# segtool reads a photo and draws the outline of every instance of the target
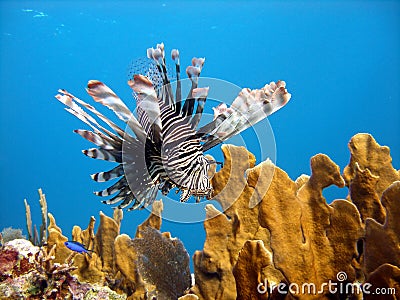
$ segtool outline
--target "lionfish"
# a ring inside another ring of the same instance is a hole
[[[208,94],[209,87],[198,87],[199,77],[206,59],[194,57],[186,72],[191,84],[188,96],[182,102],[182,80],[180,76],[180,67],[179,50],[173,49],[170,53],[175,65],[175,89],[171,84],[172,79],[171,72],[166,65],[164,44],[157,44],[156,48],[147,49],[148,63],[144,69],[132,75],[128,82],[133,92],[133,97],[136,101],[136,117],[120,98],[102,82],[95,80],[88,81],[87,92],[94,100],[112,110],[127,126],[125,131],[92,106],[63,89],[55,97],[66,106],[66,110],[91,127],[92,131],[80,129],[73,131],[98,147],[82,151],[87,157],[118,163],[113,169],[91,175],[92,179],[98,182],[103,182],[118,178],[116,182],[109,187],[94,194],[104,197],[112,195],[112,198],[101,202],[108,204],[120,203],[117,208],[124,208],[131,205],[128,210],[143,208],[153,203],[159,190],[166,196],[172,188],[177,188],[177,192],[181,192],[180,201],[185,202],[193,195],[198,202],[203,197],[210,199],[213,190],[208,173],[210,165],[218,163],[204,156],[205,152],[263,119],[285,105],[291,96],[286,90],[284,81],[272,82],[257,90],[243,89],[229,107],[223,103],[214,108],[214,117],[212,121],[199,128],[200,122]]]

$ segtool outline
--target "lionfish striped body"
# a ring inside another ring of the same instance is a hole
[[[112,110],[118,118],[127,124],[127,131],[121,128],[90,105],[64,90],[60,90],[56,98],[67,106],[67,110],[92,128],[93,130],[76,130],[77,133],[99,147],[82,151],[86,155],[93,158],[115,162],[119,164],[109,171],[96,173],[91,176],[95,181],[102,182],[118,178],[114,184],[96,194],[103,197],[113,195],[113,197],[102,202],[109,204],[119,203],[118,208],[124,208],[131,205],[129,210],[146,207],[154,201],[159,189],[165,196],[174,187],[181,191],[180,201],[187,201],[190,196],[195,196],[199,201],[201,197],[211,197],[212,188],[208,175],[209,165],[215,162],[205,158],[204,152],[256,123],[286,104],[290,98],[283,81],[272,82],[259,90],[243,89],[229,108],[224,103],[214,109],[214,120],[202,127],[198,128],[208,93],[208,87],[198,88],[198,79],[205,60],[201,58],[193,58],[191,66],[187,67],[186,72],[191,82],[190,91],[182,106],[179,52],[172,49],[171,56],[175,63],[176,75],[176,87],[174,95],[166,65],[163,44],[158,44],[156,49],[151,48],[147,50],[147,56],[152,61],[145,72],[134,74],[128,83],[132,89],[136,104],[137,119],[124,103],[113,91],[101,82],[93,80],[89,81],[87,91],[94,100]],[[98,120],[104,122],[110,129],[100,124]]]

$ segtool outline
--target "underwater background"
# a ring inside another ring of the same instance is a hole
[[[390,146],[394,167],[399,170],[400,138],[399,106],[400,92],[400,1],[313,1],[261,2],[252,1],[188,2],[174,1],[136,2],[78,1],[71,3],[60,1],[46,2],[0,1],[0,68],[1,84],[0,115],[2,148],[0,162],[0,182],[2,189],[0,196],[0,229],[10,226],[25,229],[25,212],[23,199],[29,199],[34,223],[41,223],[37,189],[42,188],[47,197],[48,209],[55,217],[64,234],[69,237],[73,224],[85,228],[91,215],[97,218],[100,210],[112,216],[112,208],[101,203],[92,192],[105,187],[89,179],[91,174],[113,166],[109,163],[90,160],[79,151],[92,146],[74,133],[72,129],[87,128],[81,122],[64,111],[54,96],[59,88],[64,88],[81,98],[93,103],[84,89],[88,80],[98,79],[110,86],[125,102],[133,104],[131,90],[127,84],[127,69],[133,59],[145,56],[147,48],[163,41],[168,51],[175,47],[180,50],[182,66],[188,64],[193,56],[207,58],[201,75],[226,80],[241,87],[259,88],[272,81],[285,80],[292,99],[286,107],[268,118],[276,143],[276,164],[287,172],[292,179],[310,171],[309,158],[317,153],[325,153],[342,168],[349,162],[349,151],[345,145],[353,135],[359,132],[370,132],[380,144]],[[196,249],[202,249],[205,236],[202,222],[186,223],[163,221],[162,229],[181,239],[191,256]],[[121,232],[133,236],[136,228],[149,214],[147,210],[125,213]],[[257,140],[249,136],[246,140],[247,149],[256,154],[257,163],[264,159],[258,150],[263,139]],[[347,196],[347,190],[331,187],[323,192],[328,201]],[[197,220],[205,217],[204,204],[197,204]],[[220,159],[222,155],[218,146],[211,154]]]

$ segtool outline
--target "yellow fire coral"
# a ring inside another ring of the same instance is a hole
[[[193,258],[195,268],[196,284],[191,290],[202,299],[280,299],[294,297],[319,299],[333,297],[327,283],[357,285],[357,282],[373,283],[376,287],[399,287],[399,243],[400,191],[399,172],[392,167],[389,147],[380,147],[369,134],[358,134],[349,141],[351,159],[342,176],[339,168],[327,155],[319,154],[311,159],[311,176],[302,175],[295,181],[291,180],[285,172],[267,160],[254,167],[254,157],[242,147],[224,146],[225,166],[213,177],[213,185],[216,191],[216,197],[225,211],[221,212],[211,205],[207,205],[206,220],[204,224],[207,235],[203,250],[195,253]],[[342,187],[349,186],[349,196],[345,199],[336,200],[328,204],[322,194],[323,189],[333,184]],[[356,297],[361,297],[361,290],[348,293]],[[243,176],[247,168],[247,181]],[[385,272],[382,280],[377,279]],[[367,299],[369,291],[364,291]],[[304,291],[304,284],[309,290]],[[400,292],[397,288],[397,298]]]
[[[92,256],[75,254],[63,245],[67,239],[57,225],[53,216],[49,214],[47,245],[42,247],[46,258],[42,261],[49,266],[67,266],[64,273],[75,286],[81,282],[87,282],[81,287],[89,291],[91,284],[109,287],[104,292],[125,299],[146,299],[153,297],[160,299],[283,299],[337,299],[344,297],[376,299],[375,291],[384,289],[390,299],[400,298],[400,222],[400,172],[392,167],[389,148],[380,146],[369,134],[358,134],[349,141],[351,159],[341,175],[339,167],[326,155],[318,154],[311,158],[311,176],[303,175],[294,181],[282,170],[267,160],[255,166],[255,157],[243,147],[224,145],[222,149],[225,158],[224,167],[213,175],[214,198],[222,205],[222,212],[210,204],[206,205],[206,215],[204,226],[207,236],[202,250],[193,255],[195,283],[190,290],[189,259],[182,243],[170,237],[169,233],[160,234],[162,202],[157,200],[153,206],[153,212],[146,221],[139,226],[134,239],[125,234],[120,234],[120,224],[123,216],[121,210],[116,210],[112,219],[100,212],[100,222],[98,230],[94,232],[95,220],[92,216],[86,229],[75,226],[72,232],[73,239],[86,245],[95,251]],[[6,262],[0,269],[0,281],[10,279],[10,271],[18,261],[18,252],[0,251],[0,261]],[[328,204],[323,195],[323,189],[331,185],[350,188],[347,199],[337,199]],[[56,293],[64,296],[68,293],[65,288],[57,286]],[[26,202],[28,229],[31,225],[29,206]],[[347,290],[332,291],[331,286],[345,286]],[[7,285],[0,282],[0,294],[6,290]],[[47,207],[42,200],[42,212],[47,212]],[[47,218],[43,218],[43,224],[47,223]]]

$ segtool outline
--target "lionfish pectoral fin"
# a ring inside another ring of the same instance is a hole
[[[242,89],[242,90],[229,108],[224,104],[220,104],[218,107],[214,108],[214,121],[219,120],[222,122],[211,122],[215,127],[213,130],[208,132],[212,138],[207,140],[203,145],[203,151],[206,151],[264,119],[288,103],[292,95],[286,91],[286,83],[282,81],[268,83],[261,89],[252,90],[248,89]]]
[[[129,188],[129,186],[123,186],[116,192],[118,192],[115,196],[107,200],[102,201],[102,203],[110,205],[111,204],[116,204],[117,202],[124,201],[127,199],[131,199],[132,198],[132,194]],[[96,194],[98,192],[95,192],[95,193],[96,195],[104,197],[108,195],[106,194]]]
[[[117,162],[121,163],[122,161],[121,162],[122,156],[117,153],[113,152],[115,151],[110,151],[105,149],[97,148],[90,148],[92,149],[82,150],[82,152],[83,154],[91,158],[109,161],[112,162]]]
[[[139,207],[143,204],[135,198],[134,199],[134,203],[129,209],[128,207],[128,211],[131,211],[136,209],[140,209],[143,207]]]
[[[161,191],[164,196],[168,195],[169,192],[175,185],[169,181],[165,181],[160,185],[159,185],[158,189],[161,190]]]
[[[128,186],[126,181],[125,177],[122,177],[122,178],[112,185],[104,190],[95,192],[95,195],[103,197],[112,195],[119,191],[121,191],[127,187]]]
[[[136,199],[132,192],[130,192],[121,203],[117,206],[119,210],[120,209],[123,209],[130,205],[134,200],[136,204]]]
[[[145,142],[146,138],[146,134],[142,127],[138,121],[129,109],[121,99],[107,86],[103,83],[99,81],[95,80],[90,80],[88,83],[87,91],[90,96],[97,102],[107,107],[113,111],[116,115],[130,127],[137,137],[141,142]]]
[[[97,133],[87,130],[78,129],[73,131],[78,134],[87,140],[91,142],[99,147],[104,148],[102,149],[111,150],[115,148],[103,137],[98,133]]]
[[[100,172],[96,173],[91,175],[91,178],[95,181],[100,182],[104,182],[123,176],[124,174],[123,164],[119,164],[114,168],[108,171]]]
[[[185,202],[190,198],[191,194],[189,189],[184,189],[183,188],[182,193],[180,197],[180,202]]]
[[[68,106],[65,109],[83,122],[90,126],[96,133],[101,134],[113,145],[120,145],[122,141],[119,136],[115,134],[98,123],[95,118],[85,111],[85,109],[91,112],[101,120],[113,129],[118,134],[123,134],[123,130],[95,109],[90,105],[64,90],[59,89],[58,92],[60,93],[55,96],[57,100],[58,100],[66,106]]]

